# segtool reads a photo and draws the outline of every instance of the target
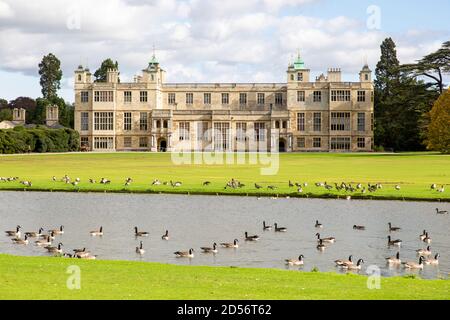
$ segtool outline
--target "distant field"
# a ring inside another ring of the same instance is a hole
[[[77,259],[42,257],[18,257],[0,254],[0,300],[7,299],[176,299],[184,300],[189,299],[265,299],[394,299],[449,299],[450,280],[429,280],[398,278],[382,278],[380,290],[368,290],[367,285],[367,277],[356,275],[343,275],[332,273],[321,273],[263,269],[255,269],[220,267],[197,267],[168,265],[153,263],[118,261],[89,261]],[[69,290],[66,284],[70,274],[67,273],[67,268],[74,265],[80,267],[80,290]]]
[[[280,154],[279,170],[276,175],[261,176],[260,168],[267,166],[257,164],[209,165],[175,165],[171,160],[171,155],[167,153],[75,153],[73,154],[53,154],[0,156],[0,177],[18,176],[22,180],[31,180],[32,186],[24,189],[37,190],[68,191],[162,192],[224,194],[298,196],[321,197],[344,197],[350,194],[354,197],[406,199],[450,200],[450,156],[430,153],[377,154]],[[358,183],[381,183],[383,188],[373,193],[362,194],[361,192],[348,193],[334,189],[329,191],[322,187],[315,187],[314,182],[326,182],[331,185],[344,182]],[[169,185],[152,186],[151,182],[156,178],[162,181],[182,181],[182,186],[173,188]],[[0,182],[0,189],[23,190],[24,186],[17,182]],[[232,178],[239,180],[246,186],[239,189],[224,189],[225,184]],[[79,177],[81,181],[77,187],[58,181],[66,174],[73,178]],[[309,183],[302,194],[297,193],[297,188],[289,188],[288,183],[289,179],[294,182]],[[92,184],[88,182],[89,177],[99,181],[102,176],[112,181],[110,185]],[[445,192],[441,193],[429,189],[432,183],[445,186]],[[130,186],[124,186],[126,176],[134,179]],[[263,189],[257,190],[254,186],[254,182],[263,185]],[[202,186],[203,181],[211,181],[209,186]],[[398,191],[393,188],[397,183],[402,188]],[[276,186],[275,190],[266,189],[268,185]],[[52,176],[57,176],[58,182],[51,181]]]

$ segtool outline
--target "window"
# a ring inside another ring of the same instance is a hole
[[[179,141],[186,141],[190,140],[190,123],[188,122],[180,122],[179,125]]]
[[[366,146],[365,139],[363,136],[362,138],[358,138],[357,141],[357,147],[360,148],[365,148]]]
[[[222,151],[229,150],[230,146],[230,124],[226,122],[218,122],[214,123],[214,150]]]
[[[95,91],[94,94],[94,101],[97,102],[113,102],[113,91]]]
[[[298,138],[297,139],[297,147],[300,148],[305,148],[305,139],[304,137],[300,137]]]
[[[331,115],[331,130],[334,131],[349,131],[350,129],[350,113],[348,112],[332,112]]]
[[[156,128],[161,128],[161,120],[157,120],[156,123]]]
[[[319,137],[315,137],[317,138],[313,138],[313,148],[321,148],[321,138]]]
[[[305,102],[305,91],[297,91],[297,101],[300,102]]]
[[[297,81],[303,81],[303,73],[299,73],[301,72],[297,73]]]
[[[357,102],[365,102],[366,100],[366,92],[364,91],[358,91],[357,94]]]
[[[113,137],[94,137],[94,148],[97,149],[105,149],[103,150],[110,149],[108,150],[114,149],[114,142]]]
[[[229,94],[227,93],[222,93],[222,104],[227,105],[229,104]]]
[[[280,122],[279,121],[275,121],[275,129],[279,129],[280,127]]]
[[[350,137],[332,137],[331,140],[331,150],[350,150]]]
[[[322,99],[322,92],[320,91],[314,91],[313,94],[313,102],[320,102],[322,101],[321,97]]]
[[[164,120],[163,123],[163,128],[166,129],[168,128],[168,120]]]
[[[257,104],[260,105],[264,105],[265,103],[265,94],[263,93],[258,93],[257,96]]]
[[[210,105],[211,103],[211,93],[204,93],[204,104],[206,105]]]
[[[176,98],[175,93],[168,93],[168,104],[171,105],[175,105],[176,103]]]
[[[331,101],[335,101],[334,102],[338,101],[342,102],[343,101],[350,101],[350,90],[332,90],[331,93]]]
[[[297,116],[297,130],[300,131],[305,131],[305,113],[298,113]]]
[[[132,128],[132,116],[131,112],[125,112],[124,115],[124,130],[126,131],[130,131]]]
[[[240,93],[239,100],[240,105],[246,105],[247,103],[247,93]]]
[[[186,93],[186,104],[193,104],[193,93]]]
[[[82,76],[80,75],[78,75],[78,81],[81,82],[82,80]]]
[[[141,103],[145,103],[148,102],[148,92],[146,91],[141,91],[140,94],[140,101]]]
[[[200,141],[207,141],[209,140],[207,134],[208,136],[208,131],[209,123],[205,121],[201,122],[197,122],[197,140]]]
[[[322,131],[321,128],[321,122],[322,124],[321,117],[321,113],[319,112],[313,114],[313,130],[318,132]]]
[[[132,138],[130,137],[124,137],[124,147],[127,148],[131,148],[132,146]]]
[[[89,92],[87,91],[82,91],[81,94],[81,103],[88,103],[89,101]]]
[[[287,121],[283,121],[282,123],[282,127],[283,129],[287,129]]]
[[[130,91],[124,91],[124,102],[127,103],[131,103],[132,101],[132,92]]]
[[[290,77],[291,81],[294,81],[294,74],[291,74]]]
[[[89,113],[87,112],[81,112],[81,131],[88,131],[89,129]]]
[[[89,147],[89,137],[81,137],[80,144],[83,147]]]
[[[368,81],[369,79],[369,75],[367,74],[365,74],[365,80]]]
[[[94,130],[104,131],[107,130],[113,130],[114,126],[113,125],[113,121],[114,117],[113,116],[113,112],[95,112],[94,115]]]
[[[371,113],[371,130],[373,133],[374,129],[374,115],[375,114]]]
[[[365,130],[365,113],[358,113],[357,118],[357,128],[359,132],[364,132]]]
[[[255,140],[256,141],[265,141],[265,123],[261,122],[256,122],[255,124],[254,122]]]
[[[243,122],[240,122],[236,123],[236,139],[237,141],[242,142],[246,141],[246,135],[247,127],[247,123]]]
[[[143,131],[147,131],[148,129],[148,114],[145,112],[141,112],[140,115],[140,130]]]
[[[142,148],[147,148],[148,146],[148,141],[147,137],[140,137],[139,140],[139,147]]]
[[[275,93],[275,104],[278,105],[282,105],[283,103],[283,98],[282,93]]]

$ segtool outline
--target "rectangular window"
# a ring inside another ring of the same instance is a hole
[[[97,102],[113,102],[114,98],[113,97],[113,91],[95,91],[94,94],[94,101]]]
[[[258,93],[257,96],[257,104],[260,105],[264,105],[265,103],[265,94],[263,93]]]
[[[357,101],[360,102],[365,102],[366,100],[366,92],[364,91],[358,91],[357,94]]]
[[[114,119],[113,112],[95,112],[94,115],[94,130],[105,131],[110,131],[114,129],[113,120]]]
[[[300,131],[305,131],[305,113],[297,113],[297,130]]]
[[[124,137],[124,147],[127,148],[131,148],[132,146],[132,138],[130,137]]]
[[[305,148],[305,139],[304,137],[300,137],[298,138],[297,139],[297,147],[300,148]]]
[[[350,131],[351,125],[350,117],[350,113],[348,112],[332,112],[331,115],[331,130],[334,131]]]
[[[114,142],[113,137],[94,137],[94,147],[95,149],[106,150],[110,150],[114,149]]]
[[[297,81],[303,81],[303,73],[299,73],[301,72],[297,73]]]
[[[357,118],[357,127],[359,132],[364,132],[365,130],[365,113],[358,113]]]
[[[305,91],[297,91],[297,101],[300,102],[305,102]]]
[[[224,105],[228,105],[229,103],[229,94],[227,93],[222,93],[222,104]]]
[[[331,93],[331,101],[336,102],[341,102],[345,101],[347,102],[351,100],[350,97],[350,90],[332,90]]]
[[[204,93],[204,104],[206,105],[210,105],[211,103],[211,93]]]
[[[175,105],[176,103],[176,97],[175,93],[168,93],[168,104],[171,105]]]
[[[366,146],[365,138],[364,137],[362,138],[358,138],[357,141],[357,147],[360,148],[364,149]]]
[[[371,130],[373,133],[374,129],[374,115],[375,114],[371,113]]]
[[[351,148],[350,137],[332,137],[331,140],[330,144],[331,150],[350,150]]]
[[[140,101],[141,103],[145,103],[148,102],[148,92],[146,91],[140,91]]]
[[[142,148],[147,148],[148,146],[148,138],[146,137],[140,137],[139,140],[139,147]]]
[[[132,101],[132,92],[130,91],[124,91],[124,103],[131,103]]]
[[[319,112],[313,114],[313,131],[319,132],[322,131],[321,128],[322,121],[321,120],[321,113]]]
[[[89,101],[89,92],[87,91],[82,91],[81,94],[81,103],[88,103]]]
[[[322,100],[322,92],[320,91],[314,91],[313,94],[313,102],[321,102]]]
[[[319,137],[315,137],[317,138],[313,138],[313,148],[321,148],[321,138]]]
[[[283,103],[283,98],[282,93],[275,93],[275,105],[282,105]]]
[[[240,105],[246,105],[247,103],[247,93],[240,93],[239,100]]]
[[[247,123],[243,122],[237,122],[236,125],[236,140],[240,142],[242,142],[246,141]]]
[[[147,131],[148,129],[148,114],[145,112],[141,112],[140,115],[140,130],[143,131]]]
[[[179,125],[179,141],[186,141],[190,140],[190,123],[188,122],[180,122]]]
[[[193,93],[186,93],[186,104],[193,104]]]
[[[89,129],[89,113],[87,112],[81,112],[81,131],[88,131]]]
[[[80,145],[83,147],[88,147],[89,149],[89,137],[81,137],[80,140]]]
[[[125,112],[124,115],[124,130],[126,131],[130,131],[132,128],[132,116],[131,112]]]
[[[256,122],[255,124],[254,122],[255,140],[256,141],[265,141],[266,132],[265,131],[265,123],[261,122]]]
[[[225,151],[230,149],[230,124],[226,122],[218,122],[214,123],[214,150],[219,151]]]

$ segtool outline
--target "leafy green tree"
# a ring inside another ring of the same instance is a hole
[[[434,104],[433,108],[430,112],[430,123],[428,127],[427,144],[427,148],[431,150],[437,150],[443,153],[450,153],[450,89],[441,94],[440,96]]]
[[[95,80],[97,82],[106,82],[107,80],[107,73],[108,69],[117,69],[118,71],[119,66],[117,61],[113,62],[112,58],[108,58],[103,61],[99,69],[96,70],[94,74]]]
[[[0,98],[0,109],[5,108],[9,107],[8,106],[8,101],[5,99]]]
[[[12,120],[12,110],[8,108],[3,108],[1,109],[0,110],[0,122],[6,120]]]
[[[39,66],[40,84],[42,88],[41,91],[45,99],[49,99],[57,96],[57,92],[60,88],[60,82],[62,78],[61,64],[59,59],[53,54],[49,53],[48,55],[44,56]]]
[[[36,101],[33,99],[29,97],[19,97],[9,102],[8,107],[11,109],[18,108],[22,108],[26,110],[26,122],[29,123],[35,123]]]

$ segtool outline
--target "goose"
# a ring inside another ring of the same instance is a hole
[[[36,245],[41,247],[46,246],[50,246],[51,244],[51,239],[49,235],[46,235],[45,238],[44,238],[40,240],[35,241],[35,243]]]
[[[323,243],[322,239],[319,239],[319,242],[317,246],[316,245],[317,250],[322,251],[323,251],[327,248],[326,247]]]
[[[419,237],[419,238],[422,242],[426,237],[426,233],[427,234],[426,230],[423,230],[423,232]]]
[[[304,259],[303,261],[304,257],[302,253],[298,258],[299,259],[285,259],[285,263],[288,265],[296,265],[294,266],[303,265],[304,263]]]
[[[437,187],[437,186],[434,182],[430,187],[431,190],[435,190]]]
[[[258,241],[260,239],[258,235],[253,235],[249,236],[248,233],[249,232],[245,232],[245,240],[248,241]]]
[[[394,231],[398,231],[402,229],[399,227],[393,227],[390,221],[388,224],[389,230],[390,232]]]
[[[100,230],[96,230],[90,231],[90,235],[93,236],[103,236],[104,232],[103,234],[103,228],[102,226],[98,229]]]
[[[324,242],[329,243],[333,243],[335,242],[335,238],[333,237],[321,238],[319,233],[316,233],[316,235],[319,241],[322,240]]]
[[[89,254],[85,255],[76,255],[76,258],[88,260],[95,260],[97,256],[98,255],[92,255]]]
[[[173,253],[178,257],[184,257],[193,258],[194,256],[194,249],[190,248],[192,249],[189,249],[189,251],[179,251]]]
[[[169,240],[169,237],[168,230],[166,230],[164,235],[161,236],[162,240]]]
[[[425,239],[424,237],[423,242],[428,243],[428,244],[432,242],[431,236],[430,238],[427,232],[425,235]]]
[[[57,179],[54,175],[52,178],[53,181],[56,181]]]
[[[441,188],[438,189],[439,194],[440,193],[443,193],[445,190],[443,185],[442,184]],[[31,182],[30,185],[31,187]]]
[[[337,266],[341,266],[345,264],[353,264],[352,257],[354,256],[350,255],[348,259],[349,260],[339,259],[334,261],[336,265]]]
[[[408,269],[423,269],[424,258],[425,257],[421,256],[419,258],[419,263],[409,261],[404,263],[404,267]]]
[[[53,231],[52,232],[51,231],[49,235],[47,235],[50,240],[54,240],[55,239],[55,235]]]
[[[396,185],[395,188],[398,192],[401,188],[400,185]]]
[[[398,251],[396,255],[397,256],[391,257],[386,258],[386,262],[389,264],[401,264],[400,255],[400,254]]]
[[[365,230],[366,229],[365,226],[359,225],[355,225],[354,224],[353,229],[358,230]]]
[[[316,228],[323,228],[323,225],[321,223],[320,224],[318,220],[316,220],[315,227]]]
[[[80,178],[77,177],[75,180],[76,182],[80,182],[81,181]]]
[[[135,232],[135,236],[137,237],[142,236],[149,236],[149,232],[142,231],[138,231],[138,227],[136,225],[134,228]]]
[[[23,228],[19,225],[18,224],[15,231],[5,231],[6,235],[11,237],[15,237],[19,238],[21,235],[20,229]]]
[[[77,183],[79,182],[75,181],[71,183],[73,186],[77,186],[79,184]]]
[[[260,189],[263,188],[263,187],[255,183],[256,184],[254,184],[256,189]]]
[[[27,245],[29,241],[27,234],[26,236],[25,234],[24,239],[16,238],[10,239],[12,240],[14,244],[25,245]]]
[[[81,249],[74,249],[72,250],[76,253],[79,253],[86,252],[86,247],[85,247]]]
[[[91,255],[90,252],[84,251],[80,251],[82,252],[75,252],[74,254],[74,258],[86,258]]]
[[[227,248],[238,248],[238,240],[236,239],[232,242],[234,243],[220,243],[221,246]]]
[[[141,255],[142,255],[146,252],[145,251],[143,248],[143,243],[144,242],[140,241],[140,246],[135,248],[137,249],[135,250],[136,252],[137,253]]]
[[[60,242],[57,247],[47,246],[44,248],[47,249],[49,253],[52,253],[56,254],[54,253],[62,254],[62,250],[61,246],[63,246],[62,242],[61,244]]]
[[[416,253],[421,256],[428,256],[432,254],[432,252],[430,246],[426,246],[428,247],[425,249],[420,249],[416,250]]]
[[[65,253],[61,255],[63,256],[61,257],[68,258],[72,258],[75,256],[73,254]]]
[[[62,224],[59,229],[56,229],[48,230],[49,233],[53,233],[55,235],[59,235],[64,234],[64,227]]]
[[[44,233],[41,233],[45,230],[41,227],[38,232],[25,232],[25,235],[29,236],[27,237],[30,238],[35,238],[39,237]]]
[[[274,190],[278,187],[271,185],[270,185],[266,187],[268,188],[266,189]]]
[[[388,238],[388,245],[391,246],[395,245],[397,246],[401,246],[402,242],[403,241],[399,239],[393,240],[391,240],[391,236],[386,237]]]
[[[362,266],[360,265],[364,263],[364,261],[363,259],[359,259],[357,262],[357,263],[355,266],[352,262],[352,264],[343,264],[341,267],[348,270],[360,270]]]
[[[430,264],[433,265],[438,265],[439,263],[439,259],[440,255],[441,254],[437,253],[434,258],[429,258],[424,261],[425,264],[430,265]]]
[[[155,179],[152,183],[152,185],[161,185],[161,181],[160,183],[159,179]]]
[[[294,185],[291,181],[290,179],[288,183],[289,188],[295,187],[294,186]]]
[[[215,243],[213,243],[213,247],[203,247],[199,248],[201,249],[203,253],[216,253],[218,252],[217,248],[217,244]]]
[[[303,193],[303,188],[301,187],[300,186],[297,190],[298,193]]]
[[[96,180],[90,178],[89,181],[91,184],[95,184],[96,182]]]
[[[448,214],[448,211],[444,210],[439,210],[437,207],[436,209],[436,213],[439,214]]]
[[[203,181],[203,186],[208,186],[212,183],[209,181],[205,181],[204,183]]]
[[[267,222],[263,221],[263,230],[267,231],[272,229],[272,226],[270,225],[266,225],[266,223]]]
[[[274,222],[275,232],[286,232],[287,230],[287,228],[283,227],[278,227],[278,225],[279,224],[275,223]]]

